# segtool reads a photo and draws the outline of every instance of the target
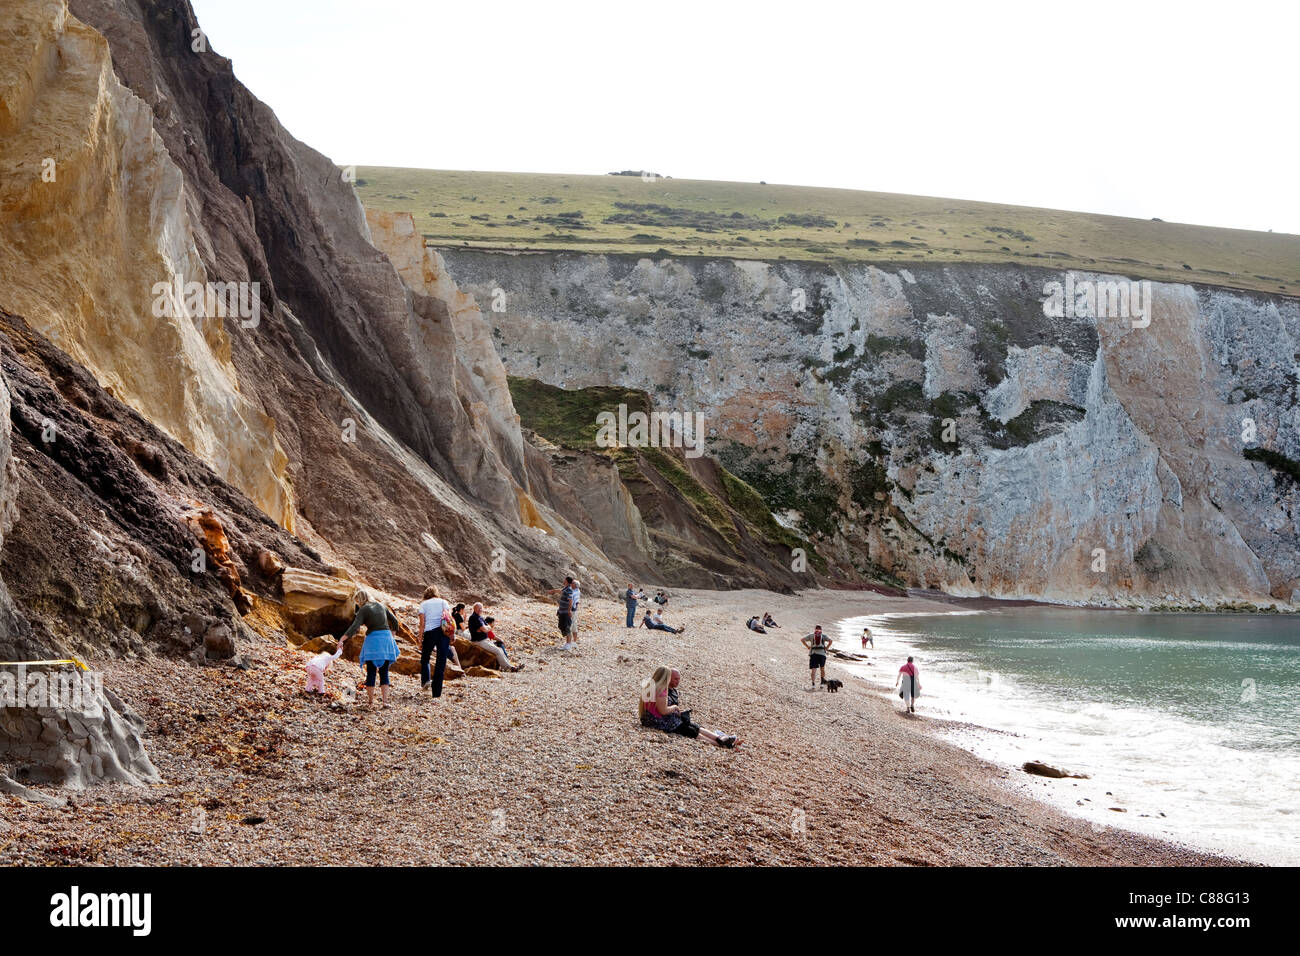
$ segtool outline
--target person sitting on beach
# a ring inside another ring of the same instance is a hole
[[[866,648],[869,643],[874,650],[874,639],[871,631],[869,627],[863,627],[862,643],[862,647]]]
[[[679,634],[685,630],[684,626],[676,629],[664,623],[658,610],[647,610],[643,619],[642,625],[650,629],[666,631],[675,634]]]
[[[691,711],[680,708],[677,690],[681,674],[675,669],[662,665],[655,668],[651,676],[642,682],[639,706],[639,714],[642,725],[695,739],[701,737],[725,748],[734,749],[740,746],[741,742],[735,735],[728,735],[702,728],[691,721]]]
[[[495,656],[501,669],[506,671],[515,672],[523,669],[523,664],[516,665],[511,663],[503,645],[493,641],[482,613],[484,609],[482,603],[475,603],[468,621],[468,630],[471,643],[475,646],[486,650]]]
[[[390,667],[398,659],[400,652],[394,636],[400,625],[392,612],[380,602],[371,600],[367,592],[359,590],[354,593],[353,601],[357,607],[354,619],[340,641],[340,645],[357,633],[362,626],[367,628],[359,660],[366,672],[367,705],[373,707],[374,690],[377,674],[380,679],[382,703],[384,707],[388,706],[390,686]]]
[[[813,689],[817,688],[817,671],[820,670],[821,684],[826,684],[825,669],[826,657],[833,641],[823,635],[821,624],[817,625],[812,633],[800,640],[809,650],[810,675]]]
[[[502,641],[496,637],[493,627],[495,619],[493,616],[487,616],[483,619],[486,626],[487,638],[489,640],[504,652],[508,653],[508,650]]]
[[[764,627],[759,624],[759,620],[757,616],[753,616],[746,623],[747,628],[758,633],[767,633]]]
[[[454,623],[455,631],[450,649],[451,660],[457,668],[463,669],[458,657],[455,645],[455,639],[468,640],[468,634],[465,628],[465,618],[464,611],[466,606],[462,603],[458,603],[452,607],[452,616]]]
[[[664,591],[660,589],[652,600],[657,604],[663,606],[667,604],[669,599]]]
[[[909,656],[906,663],[900,669],[895,684],[895,689],[900,689],[900,695],[908,712],[915,713],[915,701],[919,696],[921,689],[918,671],[914,663],[913,657]]]
[[[762,623],[765,627],[774,628],[779,628],[780,626],[774,620],[770,612],[765,612]]]

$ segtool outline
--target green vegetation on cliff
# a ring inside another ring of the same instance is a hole
[[[648,181],[625,175],[569,175],[358,167],[357,193],[368,208],[413,213],[417,228],[435,245],[742,258],[862,261],[904,266],[917,262],[1012,263],[1058,269],[1073,268],[1167,281],[1192,282],[1277,293],[1300,294],[1300,237],[998,204],[842,189],[661,178]]]
[[[825,571],[825,561],[815,554],[808,543],[775,520],[767,503],[755,489],[718,463],[719,490],[710,489],[687,465],[685,458],[659,447],[631,448],[601,448],[596,443],[598,415],[602,412],[617,413],[619,404],[625,404],[629,412],[651,412],[650,397],[642,391],[610,387],[563,389],[520,376],[509,376],[508,382],[522,425],[558,446],[603,454],[612,459],[633,496],[654,486],[656,477],[671,486],[703,523],[736,548],[741,544],[741,528],[754,540],[785,549],[805,548],[814,567]]]

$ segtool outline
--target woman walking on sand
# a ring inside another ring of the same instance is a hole
[[[382,707],[388,707],[390,684],[389,670],[400,654],[394,635],[399,626],[398,621],[389,609],[380,602],[372,601],[365,590],[357,590],[353,599],[357,609],[354,619],[340,641],[349,640],[364,625],[367,630],[359,659],[366,672],[367,705],[373,707],[374,690],[377,673],[380,678],[382,702]]]
[[[694,739],[701,737],[725,748],[734,749],[740,746],[741,742],[735,735],[728,735],[699,727],[691,721],[691,711],[682,709],[679,704],[677,688],[680,678],[679,671],[662,665],[655,668],[651,676],[642,682],[639,712],[641,725]]]
[[[429,586],[424,593],[419,613],[419,632],[422,636],[420,672],[422,689],[432,685],[432,698],[441,697],[446,665],[452,653],[451,641],[454,624],[450,605],[440,597],[437,586]],[[430,656],[436,653],[436,659],[432,675],[430,675]]]
[[[918,673],[913,657],[909,656],[906,663],[900,669],[895,684],[895,689],[900,689],[900,695],[908,712],[915,713],[915,699],[919,697],[921,690]]]

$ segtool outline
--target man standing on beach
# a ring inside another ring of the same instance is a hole
[[[821,625],[817,625],[812,633],[801,639],[801,643],[809,649],[809,656],[810,676],[813,690],[817,687],[817,673],[820,669],[821,684],[826,684],[825,669],[827,652],[834,641],[824,636]]]
[[[638,601],[646,596],[637,590],[633,585],[629,584],[625,596],[626,608],[627,612],[626,619],[626,627],[631,628],[636,628],[636,613],[638,606]]]
[[[869,643],[874,650],[874,639],[871,631],[869,627],[863,627],[862,646],[865,650]]]
[[[557,616],[558,626],[564,641],[560,646],[560,650],[568,650],[576,648],[576,637],[573,620],[579,594],[577,581],[571,576],[566,576],[564,587],[560,589],[551,589],[545,593],[550,594],[559,593]]]
[[[580,585],[578,579],[574,578],[570,580],[573,591],[571,605],[571,620],[570,625],[571,645],[571,649],[575,650],[578,648],[579,634],[579,630],[577,622],[577,612],[581,598]]]

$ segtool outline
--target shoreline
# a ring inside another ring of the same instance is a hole
[[[169,659],[99,662],[107,685],[140,713],[149,728],[145,743],[165,782],[147,789],[110,786],[72,793],[69,807],[55,809],[0,796],[0,865],[57,863],[211,865],[233,864],[774,865],[1233,865],[1229,857],[1070,817],[1008,785],[1008,772],[937,736],[935,719],[906,717],[853,680],[838,694],[808,691],[807,653],[798,640],[816,624],[884,611],[945,611],[952,605],[871,593],[818,590],[798,593],[671,591],[665,621],[688,626],[682,636],[625,627],[622,603],[588,598],[580,610],[581,651],[557,652],[553,606],[523,597],[496,606],[497,631],[527,668],[518,674],[452,681],[440,701],[428,700],[415,678],[395,677],[393,708],[371,711],[340,701],[338,689],[359,674],[354,664],[329,673],[334,700],[309,699],[301,690],[305,655],[264,641],[241,646],[252,668],[200,667]],[[639,682],[660,662],[682,670],[681,700],[703,727],[740,734],[745,744],[735,752],[644,728],[635,719]],[[783,627],[763,635],[746,630],[744,620],[770,610]],[[833,657],[827,671],[849,676]]]
[[[1196,830],[1181,834],[1174,831],[1174,821],[1192,812],[1176,791],[1158,792],[1124,766],[1085,761],[1084,766],[1075,766],[1066,752],[1078,743],[1069,727],[1064,738],[1050,721],[1018,727],[1013,717],[988,712],[977,700],[962,695],[960,682],[952,683],[926,709],[933,728],[949,742],[988,762],[1006,776],[1011,787],[1071,818],[1108,826],[1263,866],[1296,865],[1295,847]],[[919,611],[884,612],[871,615],[871,626],[888,641],[899,642],[898,659],[911,652],[925,655],[933,676],[935,665],[952,667],[955,662],[941,653],[914,646],[907,639],[908,619],[1029,609],[1066,612],[1126,609],[1088,608],[1032,602],[982,607],[947,602],[950,607]],[[1030,774],[1022,770],[1027,759],[1063,769],[1067,775],[1059,778]],[[869,670],[857,662],[847,662],[863,685],[888,698]],[[979,665],[955,663],[963,669],[976,666],[997,668],[998,664],[987,661]],[[1071,774],[1076,770],[1089,770],[1092,776]],[[1106,811],[1121,814],[1111,820]],[[1039,703],[1052,709],[1049,701]]]

